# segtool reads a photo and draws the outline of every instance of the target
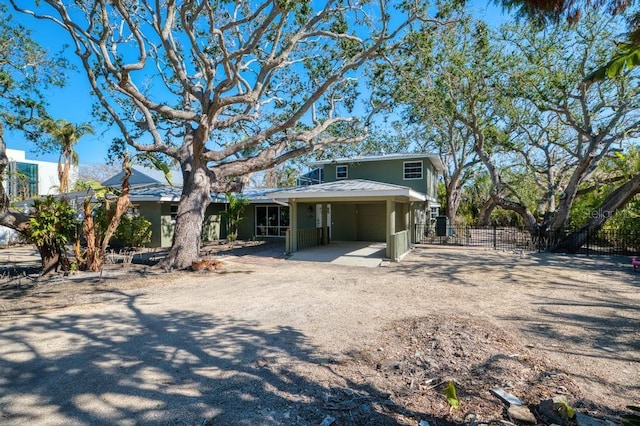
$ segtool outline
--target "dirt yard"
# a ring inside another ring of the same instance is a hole
[[[114,266],[101,275],[77,275],[41,281],[4,276],[0,283],[0,424],[132,424],[137,423],[275,425],[412,424],[507,424],[514,420],[489,389],[500,387],[523,400],[540,423],[553,423],[538,411],[539,400],[561,395],[579,412],[617,423],[627,404],[640,405],[640,273],[633,274],[626,258],[618,258],[516,253],[427,246],[415,249],[399,263],[367,268],[285,260],[274,249],[211,254],[222,260],[223,268],[214,272],[160,272],[144,267]],[[454,382],[461,407],[452,409],[443,393],[449,382]],[[0,263],[8,252],[0,251]]]

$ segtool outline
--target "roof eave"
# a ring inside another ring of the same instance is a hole
[[[390,197],[407,197],[411,201],[427,201],[427,196],[426,195],[410,189],[402,189],[400,190],[366,191],[350,190],[352,191],[325,191],[319,192],[315,191],[303,192],[284,192],[277,194],[277,197],[272,197],[271,200],[311,199],[315,199],[332,198],[330,199],[343,198],[347,199],[358,198]]]

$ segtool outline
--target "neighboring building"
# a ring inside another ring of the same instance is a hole
[[[243,220],[239,227],[238,239],[286,238],[287,251],[292,252],[312,245],[327,244],[329,240],[387,242],[387,256],[396,261],[418,240],[429,226],[433,215],[438,213],[437,192],[437,177],[442,171],[442,164],[437,156],[429,154],[388,154],[377,156],[338,159],[316,162],[313,170],[300,178],[296,188],[265,189],[247,188],[241,195],[249,201]],[[170,247],[181,193],[181,176],[173,183],[177,186],[169,186],[161,172],[135,166],[131,179],[131,201],[137,211],[151,221],[153,236],[150,246]],[[211,203],[207,211],[203,232],[203,241],[226,238],[227,232],[222,213],[226,207],[226,197],[222,194],[212,194]],[[117,185],[122,177],[120,173],[103,183]]]
[[[28,200],[42,196],[58,193],[59,184],[57,168],[57,163],[33,160],[27,159],[25,151],[13,149],[5,149],[9,162],[5,171],[3,185],[11,203],[24,206],[31,204]],[[19,239],[19,234],[12,229],[0,226],[0,245],[9,244]],[[70,177],[71,187],[75,184],[78,174],[77,166],[70,169]]]
[[[26,155],[25,151],[12,149],[7,149],[6,152],[9,162],[4,178],[4,187],[11,201],[17,201],[52,194],[57,194],[59,186],[57,167],[57,163],[33,160],[26,159]],[[78,175],[77,171],[77,167],[72,167],[70,174],[71,188],[74,185]]]
[[[131,170],[131,174],[129,178],[129,184],[133,187],[145,185],[155,185],[153,184],[168,185],[178,187],[182,187],[183,182],[182,175],[179,169],[170,170],[169,174],[165,175],[162,171],[138,165],[132,165]],[[124,172],[121,171],[102,183],[103,186],[110,187],[121,185]]]

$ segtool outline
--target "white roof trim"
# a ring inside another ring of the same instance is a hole
[[[408,188],[406,189],[382,190],[360,190],[338,191],[320,191],[298,192],[282,192],[273,195],[278,195],[272,198],[273,200],[310,199],[337,198],[356,198],[360,197],[364,198],[383,197],[407,197],[412,201],[426,201],[428,197],[424,194],[418,192]]]

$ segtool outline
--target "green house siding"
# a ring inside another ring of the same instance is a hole
[[[140,215],[142,216],[151,222],[151,239],[147,246],[150,247],[161,247],[161,217],[159,213],[160,203],[156,202],[138,202],[134,204],[138,207]]]
[[[387,160],[329,164],[324,165],[324,176],[325,182],[333,182],[339,180],[336,175],[338,166],[347,166],[347,179],[363,179],[408,187],[414,190],[434,198],[437,196],[436,173],[432,163],[427,157],[422,159],[393,159]],[[423,179],[404,179],[404,162],[422,162]]]
[[[239,225],[238,230],[238,239],[249,240],[255,238],[255,205],[249,203],[244,210],[243,219]],[[225,222],[224,227],[224,238],[226,238],[228,234],[228,230]]]
[[[151,222],[151,241],[146,245],[149,247],[170,247],[172,243],[176,212],[178,204],[166,202],[134,202],[135,206],[137,206],[141,215]],[[222,238],[222,220],[220,212],[224,207],[223,205],[213,204],[208,207],[203,225],[202,236],[203,241],[213,241]]]
[[[178,203],[160,203],[160,226],[161,232],[160,243],[161,243],[160,247],[170,247],[172,243],[174,226],[175,224],[175,219]]]
[[[332,239],[338,241],[357,241],[356,214],[356,205],[351,203],[348,204],[344,203],[335,203],[331,205],[331,227]]]
[[[385,203],[372,203],[370,204],[358,204],[356,208],[356,220],[357,240],[361,241],[382,242],[386,241],[386,220],[387,212]]]
[[[202,231],[202,241],[206,242],[218,240],[222,239],[222,227],[223,221],[221,212],[224,210],[224,205],[218,204],[210,204],[207,209]],[[226,231],[225,236],[226,238]]]
[[[303,229],[316,228],[316,203],[299,203],[297,211],[298,225],[299,228]]]

